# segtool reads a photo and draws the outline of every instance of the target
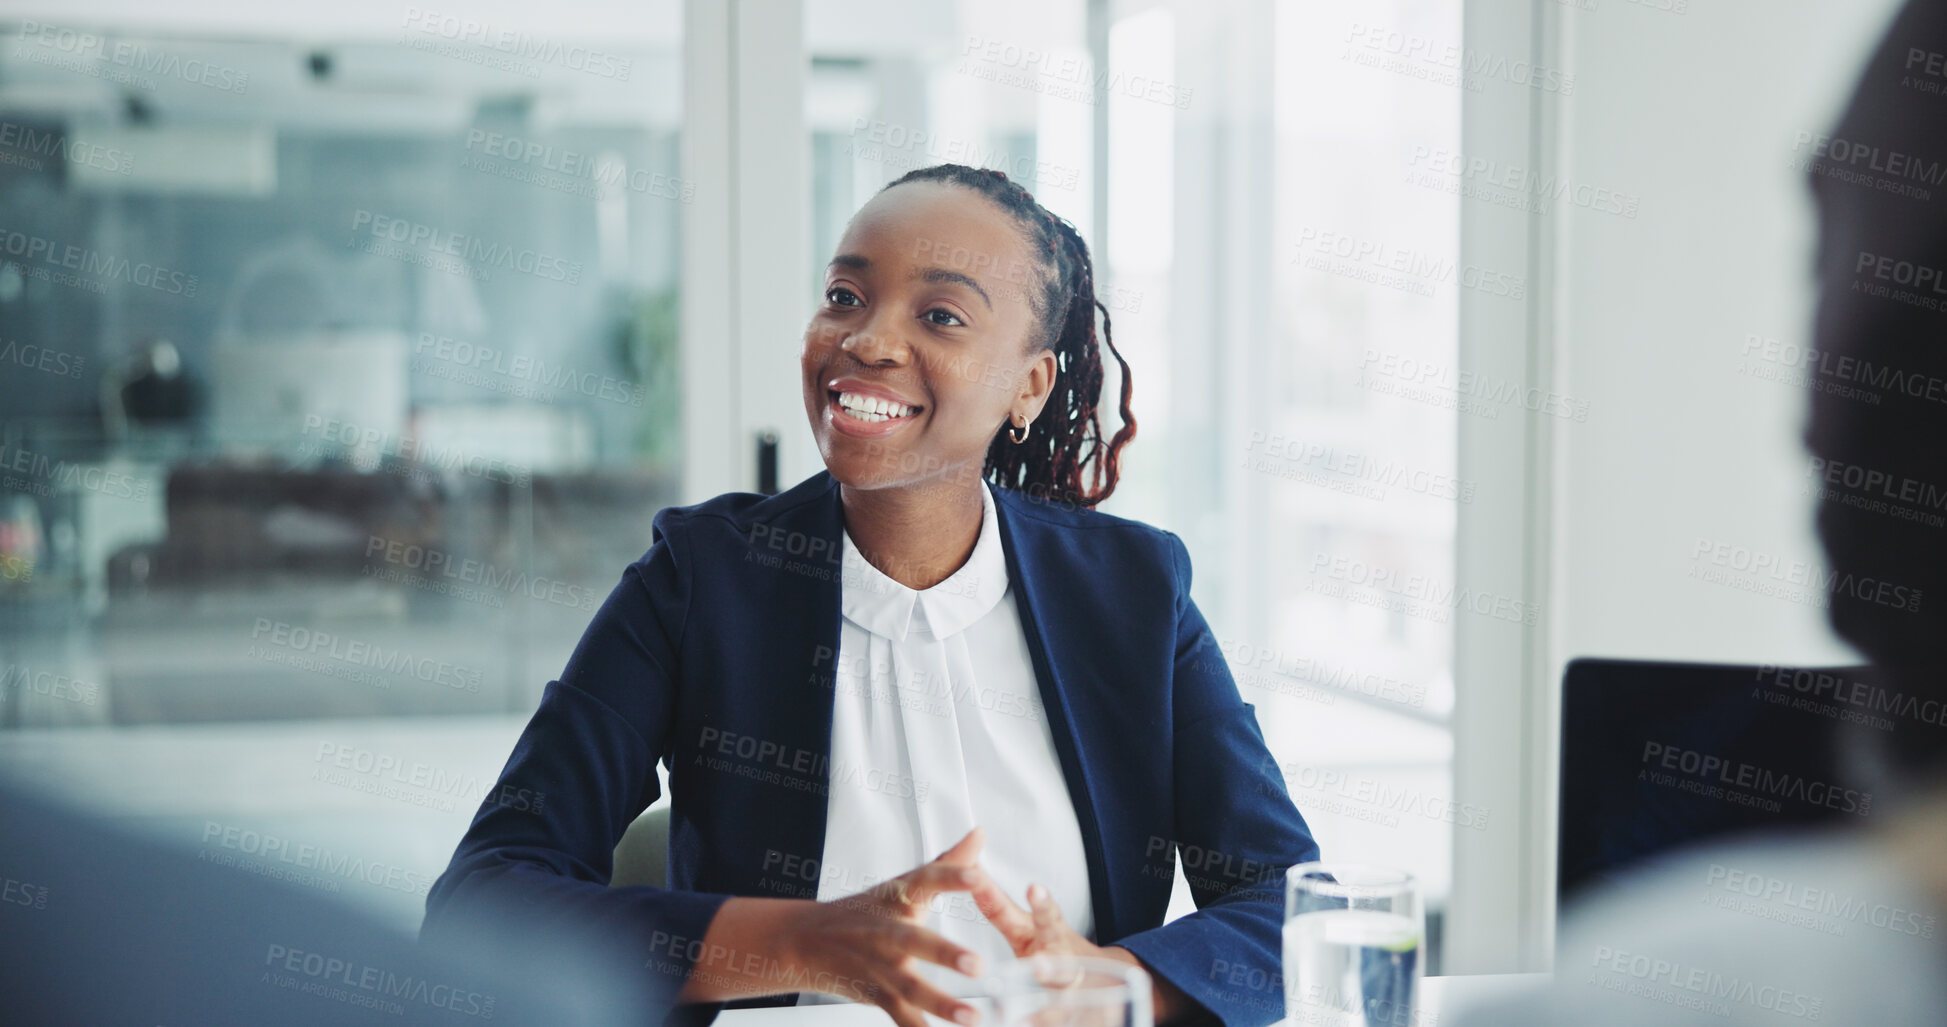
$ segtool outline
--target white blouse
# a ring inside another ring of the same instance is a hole
[[[842,623],[836,668],[827,821],[817,898],[826,901],[855,893],[934,859],[978,824],[987,836],[979,861],[1017,906],[1027,910],[1026,888],[1032,882],[1044,885],[1076,932],[1092,938],[1091,895],[1080,828],[1060,767],[1008,576],[992,493],[983,482],[981,531],[968,561],[951,576],[923,592],[903,586],[865,561],[848,533],[843,541]],[[935,898],[925,926],[982,955],[989,967],[1014,957],[1006,941],[975,907],[970,892],[954,892]],[[944,967],[928,974],[945,986]]]

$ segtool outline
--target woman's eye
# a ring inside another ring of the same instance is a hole
[[[842,286],[830,288],[825,295],[827,300],[834,304],[844,306],[853,306],[862,305],[862,300],[851,290]]]
[[[932,324],[951,327],[958,326],[963,326],[964,322],[951,312],[942,308],[935,308],[926,312],[923,317],[929,319]]]

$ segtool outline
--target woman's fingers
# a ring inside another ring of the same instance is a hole
[[[969,891],[977,885],[982,875],[975,867],[936,862],[922,866],[888,882],[883,897],[902,906],[908,914],[926,907],[934,897],[944,892]]]
[[[925,905],[941,892],[969,890],[978,880],[972,875],[984,842],[984,831],[977,825],[952,846],[933,860],[869,890],[867,894],[883,902],[898,906],[909,913]]]
[[[888,955],[895,960],[906,955],[954,970],[966,976],[979,976],[986,969],[978,954],[945,938],[932,930],[914,925],[905,925],[904,929],[893,932],[890,937],[892,948]]]
[[[951,968],[970,976],[978,974],[983,968],[977,955],[931,931],[914,925],[906,925],[883,934],[884,947],[877,953],[885,969],[879,1003],[897,1021],[905,1009],[927,1012],[947,1020],[968,1023],[975,1012],[970,1005],[947,994],[919,973],[918,964],[922,960]]]
[[[985,870],[979,872],[979,879],[971,891],[977,908],[1008,942],[1016,955],[1025,955],[1035,939],[1035,926],[1032,916],[1013,902]]]
[[[888,1015],[898,1027],[929,1027],[929,1023],[920,1008],[905,1000],[893,995],[886,995],[879,1000],[878,1004]]]
[[[1039,884],[1030,884],[1027,893],[1033,923],[1037,933],[1050,937],[1067,928],[1066,922],[1049,892]]]
[[[909,968],[902,967],[891,982],[889,1000],[881,1006],[898,1021],[899,1017],[892,1007],[899,1006],[909,1010],[926,1012],[949,1021],[970,1024],[978,1017],[972,1006],[949,995],[916,974]],[[916,1017],[917,1022],[924,1024],[924,1017]]]
[[[984,842],[984,830],[976,825],[961,839],[935,859],[934,863],[969,865],[976,863]]]

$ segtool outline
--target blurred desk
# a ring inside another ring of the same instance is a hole
[[[1423,1008],[1416,1019],[1417,1024],[1434,1027],[1448,1018],[1488,1002],[1543,986],[1550,980],[1550,974],[1502,974],[1430,977],[1425,979]],[[721,1027],[863,1027],[888,1023],[890,1019],[876,1007],[852,1004],[831,1004],[812,1006],[725,1010],[715,1022]]]

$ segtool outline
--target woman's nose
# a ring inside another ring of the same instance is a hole
[[[865,363],[875,365],[897,366],[904,363],[910,356],[910,349],[896,330],[874,319],[842,339],[840,347]]]

